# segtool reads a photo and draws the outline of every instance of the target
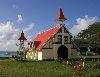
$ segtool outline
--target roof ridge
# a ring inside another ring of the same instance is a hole
[[[38,33],[39,34],[45,33],[46,32],[57,27],[59,25],[60,27],[60,24],[57,24],[57,25],[51,28],[50,28]]]

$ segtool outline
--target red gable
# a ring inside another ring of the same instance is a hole
[[[35,50],[40,51],[38,50],[42,50],[41,49],[50,38],[51,37],[53,37],[57,31],[61,28],[60,24],[57,24],[56,26],[43,32],[42,32],[36,36],[36,37],[33,41],[35,46]]]

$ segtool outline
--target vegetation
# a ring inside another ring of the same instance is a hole
[[[70,61],[68,65],[66,63],[62,62],[62,63],[54,61],[33,61],[35,62],[29,61],[30,62],[26,61],[27,62],[18,61],[7,59],[2,59],[4,60],[0,60],[0,77],[52,77],[50,76],[55,77],[73,77],[71,76],[78,77],[100,77],[100,63],[99,63],[96,61],[92,62],[94,61],[85,61],[85,67],[82,67],[81,63],[82,64],[80,61]],[[81,66],[77,67],[77,64]]]
[[[18,61],[19,60],[20,61],[24,61],[25,59],[25,53],[22,51],[17,51],[16,55],[11,56],[16,60]]]
[[[100,22],[97,22],[91,25],[86,29],[81,31],[77,36],[78,37],[75,37],[74,41],[75,41],[78,46],[79,46],[82,51],[86,51],[88,46],[89,47],[90,47],[92,51],[97,52],[95,53],[100,53]]]
[[[68,70],[70,67],[69,67],[62,63],[51,61],[45,61],[35,62],[37,61],[31,62],[26,62],[11,60],[0,60],[0,77],[52,77],[50,76],[55,77],[66,77]]]
[[[86,62],[86,66],[83,68],[84,69],[80,71],[83,72],[85,73],[83,73],[85,77],[100,77],[100,63],[94,62]]]

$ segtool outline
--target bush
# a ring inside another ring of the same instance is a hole
[[[97,63],[96,65],[96,69],[100,69],[100,63]]]

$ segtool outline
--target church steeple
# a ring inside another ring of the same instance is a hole
[[[61,8],[59,8],[58,14],[56,20],[61,22],[65,22],[63,21],[67,20],[64,16],[63,12]]]

